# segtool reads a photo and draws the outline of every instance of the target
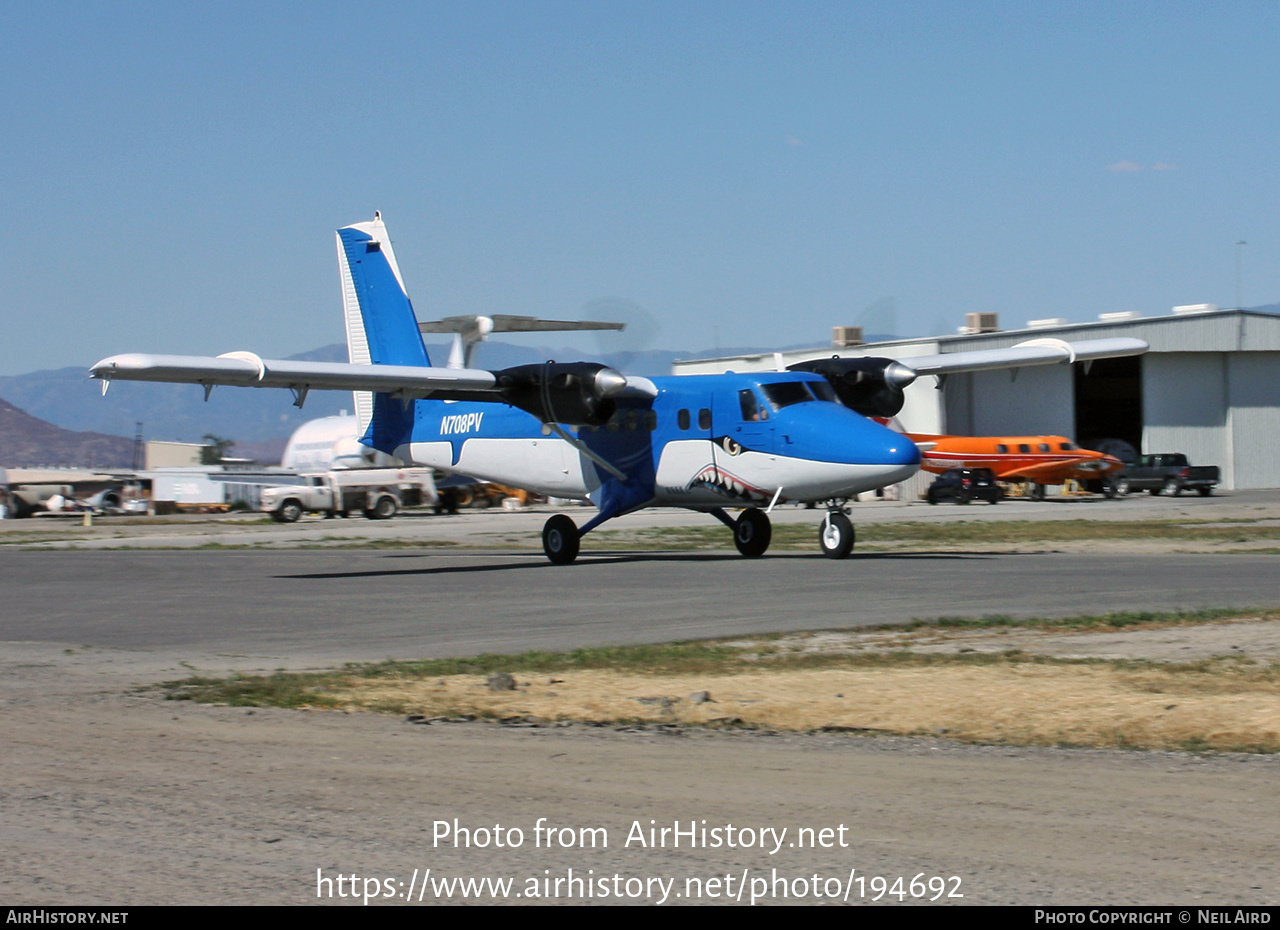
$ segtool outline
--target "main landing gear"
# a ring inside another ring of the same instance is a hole
[[[741,555],[748,558],[758,558],[767,551],[772,539],[772,525],[767,512],[753,506],[744,510],[734,519],[722,507],[708,511],[732,530],[735,546]],[[542,536],[544,552],[552,563],[560,565],[573,563],[579,554],[581,537],[603,521],[597,518],[581,529],[566,515],[558,514],[549,518],[544,525]],[[855,543],[855,530],[841,503],[831,502],[818,533],[819,545],[824,556],[831,559],[844,559],[851,553]]]
[[[579,552],[581,535],[574,521],[566,515],[558,514],[549,518],[544,525],[542,536],[544,551],[549,560],[555,564],[569,564],[575,560]]]

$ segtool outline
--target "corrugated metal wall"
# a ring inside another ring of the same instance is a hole
[[[1233,466],[1236,488],[1280,488],[1280,355],[1274,353],[1246,352],[1232,354],[1227,358],[1229,380],[1230,432],[1234,447]]]
[[[1230,458],[1230,441],[1227,426],[1227,355],[1223,353],[1184,353],[1147,354],[1143,363],[1144,453],[1183,452],[1193,464],[1218,465],[1223,469],[1223,488],[1236,487],[1228,465]]]
[[[1014,380],[1009,371],[990,371],[949,377],[946,387],[946,432],[957,435],[1059,435],[1074,438],[1074,396],[1071,366],[1061,365],[1021,369]]]

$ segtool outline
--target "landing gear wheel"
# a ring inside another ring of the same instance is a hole
[[[1045,500],[1046,494],[1046,490],[1044,485],[1039,483],[1033,483],[1030,493],[1031,500],[1040,501]]]
[[[566,515],[558,514],[549,518],[544,525],[542,536],[544,552],[549,560],[554,564],[570,564],[577,558],[580,546],[580,534],[574,521]]]
[[[749,558],[761,557],[770,545],[772,532],[771,523],[767,515],[757,508],[750,508],[742,512],[734,524],[734,542],[740,554]]]
[[[820,528],[819,541],[823,554],[829,559],[843,559],[849,555],[854,546],[855,532],[852,523],[844,514],[837,512],[829,512]]]

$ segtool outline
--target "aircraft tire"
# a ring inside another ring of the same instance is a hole
[[[293,500],[289,500],[284,503],[273,514],[279,522],[288,523],[293,523],[298,521],[302,514],[302,509],[299,503]]]
[[[855,533],[852,523],[844,514],[837,512],[829,512],[819,529],[819,543],[825,557],[832,559],[842,559],[847,557],[854,547]]]
[[[739,553],[745,557],[754,558],[762,556],[768,548],[771,541],[772,529],[769,517],[762,511],[757,508],[749,508],[741,513],[734,525],[734,541]]]
[[[542,536],[544,553],[553,564],[570,564],[576,559],[580,548],[580,535],[577,527],[571,518],[562,514],[556,514],[549,518],[544,525]]]
[[[1046,494],[1045,485],[1038,483],[1033,483],[1030,495],[1031,499],[1037,501],[1041,501],[1045,500]]]

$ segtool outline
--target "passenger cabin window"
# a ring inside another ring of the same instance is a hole
[[[1045,453],[1050,452],[1050,448],[1049,444],[1045,443],[1041,443],[1039,446],[1039,451]]]
[[[688,430],[690,427],[690,413],[688,409],[679,409],[677,416],[677,425],[680,430]]]
[[[1008,454],[1008,446],[1005,444],[997,444],[997,454]]]
[[[1019,451],[1022,453],[1030,453],[1030,445],[1023,443],[1025,444],[1019,444]]]
[[[709,430],[712,424],[711,411],[707,408],[700,408],[698,416],[698,424],[700,429],[705,430]]]
[[[1074,443],[1070,442],[1064,442],[1059,445],[1060,451],[1072,451],[1077,448]]]

